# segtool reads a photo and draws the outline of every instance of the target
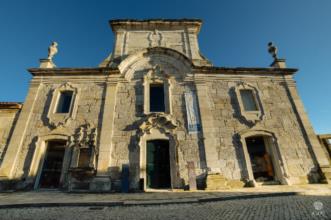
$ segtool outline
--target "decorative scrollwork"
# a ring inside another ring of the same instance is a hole
[[[152,114],[148,114],[144,119],[144,121],[139,127],[140,131],[142,134],[147,133],[149,134],[153,128],[159,129],[161,131],[165,133],[169,133],[174,130],[180,125],[178,121],[171,116],[171,115],[163,113],[150,113]]]

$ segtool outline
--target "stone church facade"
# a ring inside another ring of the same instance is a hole
[[[114,51],[97,68],[57,68],[51,59],[57,51],[50,50],[49,59],[42,59],[40,67],[28,69],[32,76],[27,97],[23,105],[15,103],[0,103],[0,159],[0,190],[57,188],[72,191],[133,191],[164,188],[169,189],[219,189],[270,184],[305,184],[324,181],[329,182],[330,167],[328,159],[316,136],[305,112],[293,78],[297,69],[287,68],[283,59],[277,58],[274,47],[274,61],[270,68],[236,68],[216,67],[200,53],[197,37],[202,23],[200,20],[183,19],[179,20],[111,20],[110,24],[115,36]]]

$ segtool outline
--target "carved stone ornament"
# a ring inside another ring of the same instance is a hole
[[[71,120],[75,119],[77,110],[77,105],[79,90],[78,88],[69,83],[64,83],[53,91],[52,99],[50,107],[48,113],[47,117],[49,125],[53,129],[60,126],[65,127]],[[70,108],[68,113],[57,113],[56,110],[61,93],[61,92],[65,92],[63,91],[71,91],[73,92],[72,97]]]
[[[98,148],[96,147],[97,139],[97,129],[93,126],[88,123],[80,126],[76,131],[72,138],[72,142],[73,152],[70,170],[71,175],[78,179],[88,178],[95,175],[96,171],[96,162],[98,154]],[[86,154],[83,156],[83,152]]]
[[[149,43],[149,47],[154,47],[161,46],[162,44],[162,35],[159,31],[155,29],[155,30],[149,33],[148,37]]]
[[[144,122],[140,125],[140,132],[143,134],[148,133],[146,134],[150,134],[151,130],[154,128],[158,129],[162,132],[166,133],[170,133],[174,130],[179,126],[179,122],[170,115],[169,114],[161,113],[151,113],[144,118]]]
[[[95,148],[97,154],[96,144],[97,132],[96,128],[95,128],[88,123],[85,124],[79,127],[73,137],[73,145],[74,147],[83,148],[88,148],[92,147]]]
[[[255,124],[263,119],[264,114],[263,107],[260,100],[259,96],[258,89],[251,85],[247,83],[240,81],[235,88],[235,92],[237,97],[240,109],[240,113],[243,118],[250,123]],[[246,111],[244,107],[244,105],[240,91],[241,90],[251,90],[253,94],[255,103],[257,108],[257,110],[255,111]]]
[[[162,82],[164,79],[168,79],[169,77],[169,75],[164,72],[159,65],[155,65],[154,67],[153,65],[153,68],[149,70],[145,77],[145,79],[146,79],[151,82],[155,82],[160,81]]]

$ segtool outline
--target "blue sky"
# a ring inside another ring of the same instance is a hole
[[[95,67],[112,51],[113,43],[113,36],[107,20],[122,18],[201,18],[204,22],[199,37],[201,51],[215,66],[234,67],[267,67],[272,61],[270,56],[267,52],[267,43],[271,40],[275,42],[279,49],[279,57],[287,59],[288,67],[299,68],[296,78],[299,91],[311,121],[317,133],[331,133],[331,102],[327,95],[330,91],[331,73],[331,0],[325,0],[240,0],[225,1],[221,0],[193,0],[187,1],[173,0],[159,1],[155,0],[135,1],[126,0],[118,1],[67,0],[59,1],[31,1],[1,0],[0,5],[0,101],[24,101],[31,77],[25,69],[39,66],[39,59],[47,57],[47,49],[51,41],[56,40],[59,44],[59,52],[54,60],[58,67]]]

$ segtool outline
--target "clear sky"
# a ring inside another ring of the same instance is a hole
[[[25,69],[33,67],[38,67],[40,58],[47,58],[47,49],[51,41],[57,41],[59,45],[59,51],[54,60],[58,67],[95,67],[112,51],[113,43],[113,35],[108,23],[109,19],[130,18],[136,19],[153,18],[200,18],[204,22],[199,38],[201,52],[216,66],[231,67],[268,67],[272,60],[267,51],[267,43],[272,40],[277,44],[280,58],[286,58],[288,67],[299,68],[296,78],[300,95],[314,127],[317,133],[331,133],[331,101],[330,95],[331,69],[331,0],[203,0],[166,0],[162,1],[152,0],[117,0],[113,1],[71,0],[55,1],[37,0],[0,0],[0,101],[16,101],[23,102],[27,93],[30,75]]]

